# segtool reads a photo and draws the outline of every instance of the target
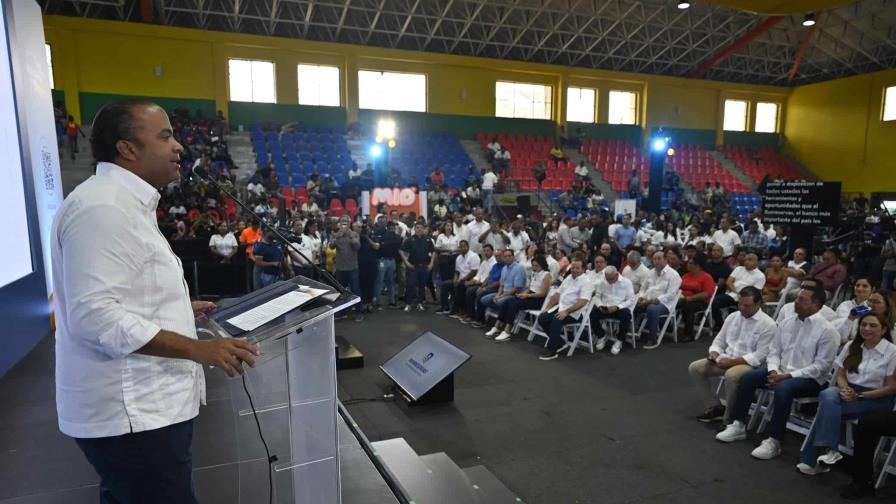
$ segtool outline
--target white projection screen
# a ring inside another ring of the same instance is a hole
[[[0,288],[34,272],[27,217],[20,141],[15,103],[7,27],[6,21],[7,17],[3,2],[0,2],[0,20],[2,20],[3,32],[0,38],[0,181],[0,215],[3,219],[4,237],[5,242],[0,248]]]

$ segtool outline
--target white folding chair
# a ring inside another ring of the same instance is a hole
[[[633,349],[635,349],[637,344],[637,338],[635,337],[634,320],[633,310],[629,308],[624,309],[629,310],[630,314],[629,328],[627,328],[625,333],[621,333],[620,320],[610,318],[601,320],[606,335],[612,339],[620,339],[620,334],[624,334],[621,338],[622,342],[627,342],[631,344]]]
[[[783,290],[780,294],[779,300],[775,302],[767,302],[763,303],[762,307],[763,311],[769,315],[775,321],[786,301]],[[771,309],[771,313],[769,313],[769,309]]]
[[[548,335],[540,328],[537,320],[541,312],[545,307],[558,288],[552,287],[546,296],[542,306],[538,309],[522,310],[518,316],[518,320],[515,324],[515,330],[523,329],[529,331],[527,341],[533,341],[536,335],[545,338],[545,348],[547,345],[548,339]]]
[[[681,291],[679,291],[673,300],[672,309],[668,314],[660,316],[659,319],[661,320],[665,319],[657,337],[657,343],[661,344],[665,334],[671,323],[673,334],[673,341],[678,342],[677,335],[678,318],[676,305],[681,296]],[[642,333],[646,324],[647,319],[645,313],[642,317],[641,322],[637,331],[638,335]]]
[[[591,299],[584,309],[578,322],[565,325],[563,334],[566,341],[564,348],[568,347],[567,357],[571,357],[576,349],[580,346],[588,349],[590,353],[594,353],[594,346],[593,337],[591,329],[590,314],[598,299],[593,295]],[[587,334],[587,341],[582,341],[582,334]],[[573,337],[572,342],[568,339],[571,332]]]
[[[882,437],[875,451],[874,460],[877,461],[884,457],[883,464],[875,484],[875,488],[881,488],[884,486],[887,476],[891,474],[896,476],[896,437]],[[889,450],[887,453],[886,446],[889,443]]]
[[[710,303],[706,304],[706,308],[695,313],[695,316],[702,315],[701,321],[693,339],[699,340],[702,335],[705,325],[709,322],[707,329],[712,337],[712,316],[711,303],[715,296],[718,290],[718,286],[717,283],[712,294],[709,298]]]

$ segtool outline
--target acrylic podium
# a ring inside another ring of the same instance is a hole
[[[253,368],[246,366],[245,381],[270,452],[277,460],[271,464],[274,502],[281,504],[337,504],[341,502],[337,423],[336,358],[334,334],[334,313],[360,301],[354,294],[338,294],[333,288],[303,277],[295,277],[254,292],[241,298],[220,303],[220,308],[208,316],[207,329],[222,337],[245,337],[262,351]],[[267,503],[269,495],[268,461],[243,381],[238,375],[228,381],[236,436],[239,498],[237,502],[244,504]],[[296,289],[299,285],[328,290],[333,294],[320,297],[251,331],[243,333],[226,321],[235,314]]]

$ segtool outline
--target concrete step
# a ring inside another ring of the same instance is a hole
[[[475,167],[480,171],[488,169],[490,165],[484,153],[480,144],[477,140],[460,140],[462,146],[467,154],[473,162]]]
[[[572,161],[577,165],[584,160],[589,169],[592,182],[596,187],[600,189],[608,204],[612,204],[619,196],[617,192],[612,189],[610,183],[603,179],[601,172],[597,171],[595,166],[581,153],[574,149],[564,148],[563,151],[568,160]]]
[[[456,465],[444,452],[431,454],[419,457],[432,472],[432,476],[436,479],[437,483],[439,500],[434,502],[449,504],[491,504],[499,502],[492,499],[485,493],[475,489],[461,468]]]
[[[351,431],[341,415],[337,415],[339,442],[342,504],[395,504],[399,502],[362,447],[359,441]]]
[[[417,504],[425,504],[423,500],[419,500],[426,495],[432,483],[431,471],[423,462],[417,454],[404,438],[395,438],[371,443],[377,456],[389,472],[394,480],[404,489],[406,494],[411,496]]]
[[[469,481],[477,492],[488,497],[488,502],[503,503],[517,503],[524,502],[502,483],[498,480],[496,476],[483,466],[479,465],[463,469]]]
[[[751,191],[755,191],[757,187],[756,183],[752,178],[747,175],[720,151],[711,151],[711,155],[725,168],[732,174],[736,176],[740,181],[749,187]]]

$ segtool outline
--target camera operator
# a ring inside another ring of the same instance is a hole
[[[385,215],[380,215],[371,234],[367,234],[363,237],[377,253],[378,259],[373,303],[377,310],[382,310],[381,296],[384,286],[386,290],[390,308],[397,308],[395,278],[397,261],[400,260],[399,250],[403,241],[396,231],[398,222],[392,221],[386,222]]]

